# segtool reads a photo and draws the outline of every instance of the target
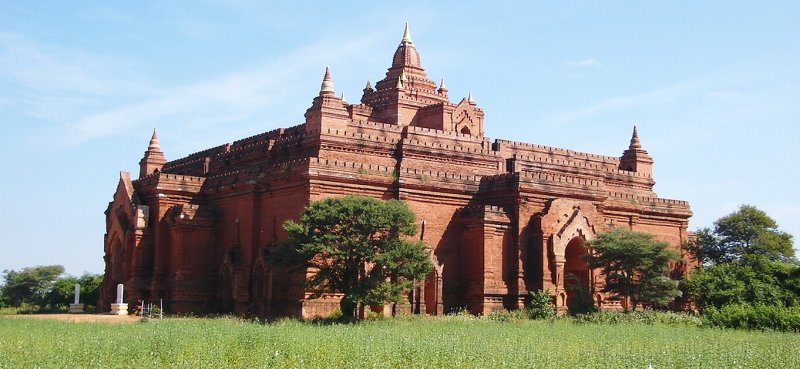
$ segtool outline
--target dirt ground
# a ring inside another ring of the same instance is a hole
[[[18,315],[6,315],[5,317],[26,319],[49,319],[73,322],[78,323],[93,323],[98,322],[120,324],[139,322],[139,317],[131,315],[124,316],[100,314],[20,314]]]

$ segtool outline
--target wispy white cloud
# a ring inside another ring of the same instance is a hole
[[[739,96],[745,93],[734,87],[749,79],[756,79],[763,78],[763,76],[749,75],[738,66],[708,74],[675,82],[675,83],[634,94],[608,97],[587,106],[568,111],[556,112],[545,120],[554,126],[559,126],[578,121],[583,121],[596,118],[603,115],[639,108],[653,108],[666,105],[679,100],[695,103],[702,99],[721,99]],[[698,105],[695,113],[700,114],[705,110],[702,105]]]
[[[584,120],[595,116],[638,106],[654,104],[670,101],[680,96],[682,96],[691,83],[683,83],[637,94],[624,96],[618,96],[607,98],[589,106],[570,111],[556,113],[547,119],[552,125],[559,126],[580,120]]]
[[[591,57],[585,59],[574,61],[565,61],[564,64],[568,66],[575,67],[590,67],[599,66],[600,64],[595,58]]]
[[[714,98],[724,98],[737,97],[743,95],[739,92],[733,91],[713,91],[715,92],[711,92],[708,96]]]
[[[95,95],[121,92],[131,94],[148,92],[149,86],[142,82],[142,77],[133,74],[130,61],[43,45],[19,34],[0,32],[0,80],[4,79],[18,86],[46,94],[60,92]]]
[[[176,86],[161,86],[142,78],[129,78],[116,77],[134,75],[130,63],[103,57],[53,49],[16,35],[0,34],[0,68],[6,71],[0,78],[9,80],[17,87],[35,91],[28,100],[15,102],[27,106],[26,114],[50,120],[51,125],[31,139],[42,147],[67,148],[110,135],[124,134],[131,131],[169,123],[183,126],[188,129],[207,128],[228,124],[233,120],[246,118],[263,111],[287,103],[299,89],[296,84],[312,76],[320,79],[326,60],[347,63],[359,50],[372,48],[383,35],[378,32],[358,37],[333,35],[321,41],[297,47],[284,55],[255,67]],[[293,114],[302,119],[302,107]],[[309,105],[313,96],[306,96]],[[22,57],[13,59],[14,54]]]

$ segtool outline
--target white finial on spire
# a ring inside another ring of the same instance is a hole
[[[467,99],[468,103],[475,103],[473,97],[471,93],[471,90],[468,94],[468,95]]]
[[[347,103],[344,92],[342,92],[340,98],[340,99],[344,104],[348,104]]]
[[[330,71],[328,66],[326,66],[325,73],[322,84],[321,83],[320,95],[334,95],[335,93],[332,80],[331,78]]]
[[[373,90],[373,88],[369,79],[368,79],[364,88],[364,90]]]
[[[440,84],[439,89],[441,90],[445,90],[448,88],[445,86],[445,82],[444,78],[442,78]]]
[[[396,87],[398,89],[402,89],[403,87],[403,83],[402,78],[398,78],[398,81]]]
[[[409,26],[407,21],[405,24],[405,25],[403,37],[401,41],[401,43],[412,43],[412,41],[410,35]]]

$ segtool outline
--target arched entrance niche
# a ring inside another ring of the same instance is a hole
[[[554,199],[550,204],[545,215],[540,220],[541,234],[547,241],[548,252],[542,254],[543,276],[542,284],[545,289],[551,289],[556,296],[557,309],[564,311],[581,294],[575,292],[591,292],[594,281],[586,263],[581,257],[588,252],[587,242],[595,239],[597,233],[604,229],[601,215],[593,203],[568,199]],[[582,296],[587,299],[586,303],[592,304],[592,296],[588,293]]]
[[[564,278],[564,288],[566,292],[566,306],[571,306],[580,301],[580,297],[587,298],[592,298],[589,292],[590,280],[590,273],[587,262],[582,258],[589,252],[586,246],[586,242],[582,237],[578,236],[571,239],[568,243],[565,249]]]

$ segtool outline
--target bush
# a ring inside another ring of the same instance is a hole
[[[556,318],[556,309],[552,297],[547,290],[537,290],[535,291],[530,291],[529,301],[523,309],[509,311],[505,310],[494,311],[484,316],[484,319],[491,321],[505,321],[529,319],[535,320]]]
[[[517,311],[500,310],[496,311],[493,311],[488,314],[484,316],[484,319],[491,321],[505,322],[517,319],[520,319],[520,314],[517,313]]]
[[[445,315],[456,320],[465,321],[471,321],[477,319],[477,317],[471,313],[465,307],[461,307],[453,310]]]
[[[800,267],[794,264],[770,260],[762,256],[752,256],[748,255],[739,260],[707,266],[691,273],[683,282],[683,289],[694,299],[701,310],[710,307],[719,309],[727,305],[733,305],[744,304],[752,306],[762,305],[785,306],[791,306],[800,305]]]
[[[784,331],[800,332],[800,307],[785,308],[776,306],[763,306],[765,305],[752,306],[745,304],[724,305],[722,308],[709,308],[703,311],[703,318],[706,324],[718,327],[742,329],[752,329]]]
[[[657,324],[675,326],[699,326],[703,325],[703,320],[697,316],[684,313],[679,313],[663,311],[646,310],[640,311],[630,311],[626,312],[620,311],[603,311],[587,314],[581,314],[574,317],[574,322],[578,323],[601,324],[637,324],[652,325]]]
[[[548,319],[556,316],[556,309],[553,300],[553,298],[547,290],[537,290],[535,291],[530,291],[530,300],[524,310],[524,311],[529,319]]]

